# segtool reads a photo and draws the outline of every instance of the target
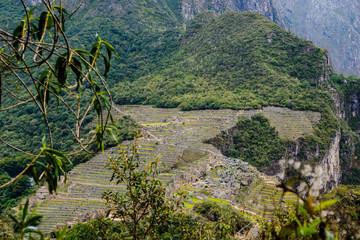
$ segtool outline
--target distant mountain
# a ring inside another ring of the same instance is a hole
[[[277,5],[290,27],[289,29],[301,37],[313,41],[317,46],[329,49],[333,62],[335,68],[337,72],[342,72],[346,74],[353,74],[360,75],[360,1],[354,0],[276,0]]]
[[[236,12],[251,11],[261,13],[265,15],[268,19],[273,21],[285,29],[289,28],[284,20],[276,6],[275,0],[213,0],[209,1],[197,0],[181,0],[181,12],[183,17],[185,21],[192,19],[195,15],[206,10],[213,10],[216,12],[232,11]]]
[[[153,23],[160,24],[162,30],[175,25],[180,26],[185,24],[197,14],[207,10],[213,10],[219,13],[226,11],[242,12],[248,10],[264,14],[268,19],[273,21],[283,28],[288,29],[303,38],[310,40],[319,47],[329,49],[336,72],[360,75],[360,14],[360,2],[355,0],[346,0],[342,1],[334,0],[218,0],[169,0],[147,1],[133,1],[127,0],[111,1],[107,0],[99,1],[86,0],[78,15],[83,17],[85,21],[81,22],[81,26],[85,25],[85,29],[77,29],[76,34],[84,37],[84,31],[88,32],[88,26],[92,26],[92,31],[102,32],[101,25],[106,21],[107,25],[127,23],[129,18],[134,18],[129,26],[137,25],[134,29],[143,29],[140,25],[150,25],[159,30]],[[81,0],[67,0],[63,4],[68,8],[72,10]],[[0,4],[0,11],[7,8],[1,6],[10,4],[11,0],[4,0]],[[36,5],[40,0],[27,0],[29,5]],[[9,18],[5,17],[0,23],[7,24]],[[118,25],[119,32],[125,33]],[[88,24],[89,21],[97,24]],[[12,16],[15,10],[11,10]]]

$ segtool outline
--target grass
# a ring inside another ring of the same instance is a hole
[[[226,205],[231,204],[226,200],[225,200],[217,198],[212,197],[208,197],[207,200],[219,203],[221,203]]]
[[[192,210],[194,206],[194,204],[191,204],[187,202],[185,202],[184,205],[185,208]]]

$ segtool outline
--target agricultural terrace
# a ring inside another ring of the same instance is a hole
[[[234,203],[234,193],[239,186],[239,182],[255,177],[259,180],[254,184],[250,185],[243,205],[238,207],[248,213],[258,216],[267,216],[273,212],[275,203],[280,201],[281,193],[275,186],[276,180],[262,175],[256,169],[245,162],[238,159],[229,159],[221,154],[222,153],[210,144],[204,144],[203,140],[216,136],[220,132],[234,126],[239,116],[249,117],[260,112],[265,115],[283,138],[294,139],[304,134],[311,133],[313,124],[320,119],[320,113],[295,111],[283,108],[267,107],[261,110],[236,111],[232,110],[209,110],[181,111],[175,108],[169,109],[154,108],[150,106],[137,105],[135,106],[114,106],[116,118],[122,115],[128,115],[142,126],[142,137],[139,142],[140,156],[143,160],[151,159],[155,156],[162,156],[161,160],[166,166],[159,177],[164,184],[179,186],[184,183],[194,182],[190,190],[194,195],[185,206],[191,209],[197,202],[206,200],[219,201],[226,203]],[[112,173],[105,168],[109,156],[115,156],[118,149],[114,148],[96,156],[87,162],[77,166],[68,174],[68,181],[66,185],[61,185],[58,195],[49,197],[38,204],[38,212],[45,217],[39,228],[45,232],[49,232],[58,225],[79,221],[82,217],[89,213],[105,211],[105,202],[101,197],[104,190],[124,191],[124,186],[109,182]]]

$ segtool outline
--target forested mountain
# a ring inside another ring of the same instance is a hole
[[[281,13],[273,0],[214,0],[210,1],[162,0],[140,1],[125,0],[113,1],[86,0],[66,25],[69,41],[72,46],[90,50],[96,35],[110,43],[119,54],[120,62],[113,61],[112,70],[106,79],[115,105],[149,105],[166,109],[150,111],[145,107],[142,112],[137,112],[137,107],[120,107],[117,111],[128,116],[115,118],[115,125],[122,131],[118,132],[119,140],[129,139],[138,126],[131,117],[143,124],[144,138],[141,154],[149,155],[151,151],[169,154],[164,158],[172,164],[161,177],[168,181],[168,176],[179,176],[184,181],[203,181],[199,195],[208,198],[207,188],[225,186],[233,189],[234,173],[225,168],[232,158],[239,158],[252,165],[244,164],[236,167],[248,179],[241,186],[249,187],[253,194],[270,185],[275,189],[277,182],[267,179],[264,173],[285,182],[297,173],[285,168],[297,162],[321,171],[323,175],[317,187],[317,194],[333,189],[341,184],[360,184],[360,143],[358,134],[360,130],[360,83],[356,76],[347,77],[335,73],[328,50],[315,46],[311,41],[302,39],[286,29],[302,29],[298,19],[292,21],[290,16],[299,16],[290,8],[302,9],[294,3],[281,4]],[[32,154],[36,154],[42,145],[41,140],[47,134],[46,125],[34,104],[30,102],[17,108],[0,113],[0,137]],[[73,185],[63,185],[62,195],[81,202],[84,193],[98,201],[99,191],[105,189],[102,177],[108,173],[93,173],[99,169],[80,172],[82,165],[74,172]],[[69,127],[76,124],[67,118],[69,111],[61,107],[56,107],[56,100],[50,99],[49,114],[55,141],[54,148],[63,151],[73,151],[75,142]],[[0,183],[6,182],[20,172],[30,160],[4,144],[0,144]],[[5,0],[0,3],[1,25],[12,29],[25,13],[17,2],[10,11],[5,9],[13,1]],[[214,161],[217,165],[209,172],[197,169],[195,174],[182,165],[200,161],[205,158]],[[10,198],[17,198],[23,191],[18,189],[13,195],[10,188],[6,188],[2,193],[3,208],[14,203]],[[88,138],[94,126],[95,112],[84,118],[83,138]],[[229,115],[225,120],[215,111],[211,117],[200,111],[205,109],[220,110]],[[76,165],[92,158],[88,153],[73,156]],[[63,7],[73,11],[81,0],[66,0]],[[206,142],[214,145],[207,149],[199,133],[210,129]],[[82,102],[95,102],[88,93],[90,88],[86,84]],[[4,98],[1,107],[5,108],[13,103],[11,98]],[[186,111],[199,110],[197,117],[186,115]],[[102,159],[94,158],[88,163],[96,166]],[[181,163],[183,159],[190,158],[194,155],[202,156],[187,162]],[[214,153],[224,161],[218,164],[216,158],[208,157]],[[107,138],[107,147],[116,144]],[[100,73],[108,66],[99,64]],[[39,1],[26,1],[31,5],[36,5]],[[40,6],[33,13],[38,14],[42,10]],[[342,69],[336,57],[336,67]],[[219,192],[213,191],[214,196],[220,196]],[[181,147],[181,143],[187,148],[185,152]],[[68,93],[60,93],[66,99]],[[237,119],[241,114],[247,117]],[[90,149],[97,149],[94,143]],[[28,188],[28,182],[21,184]],[[357,22],[352,16],[350,21]],[[302,167],[301,173],[308,168]],[[152,142],[147,142],[152,137]]]

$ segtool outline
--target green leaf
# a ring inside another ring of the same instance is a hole
[[[45,80],[48,75],[50,71],[48,70],[44,70],[46,71],[43,71],[39,77],[39,82],[43,84],[45,83]]]
[[[112,45],[107,42],[103,41],[100,42],[103,43],[107,49],[115,54],[118,60],[119,61],[120,61],[120,57],[119,56]],[[110,60],[110,57],[109,58]]]
[[[70,14],[66,9],[61,7],[57,5],[53,5],[53,8],[57,9],[59,12],[60,14],[60,12],[65,13],[68,15],[70,15]]]
[[[21,25],[17,26],[13,32],[13,36],[16,37],[20,37],[18,38],[22,37],[23,28],[23,24],[19,24]]]
[[[50,153],[51,153],[60,157],[65,160],[70,164],[72,165],[72,163],[70,159],[65,155],[67,153],[61,152],[60,151],[53,149],[49,149],[49,148],[45,150]]]
[[[27,198],[26,202],[23,209],[22,210],[22,220],[26,220],[25,219],[28,214],[29,203],[29,199]]]
[[[38,174],[35,166],[31,166],[29,170],[36,184],[39,186],[41,185],[39,180],[39,176]]]
[[[17,218],[11,214],[9,214],[8,217],[12,219],[11,220],[16,224],[19,224],[19,222]],[[20,205],[21,207],[21,204]]]
[[[333,205],[339,201],[335,199],[330,199],[332,200],[329,200],[322,202],[318,205],[314,207],[314,211],[316,212],[317,211],[323,210]]]
[[[61,86],[65,86],[66,81],[67,77],[67,61],[65,57],[64,56],[60,56],[60,58],[59,56],[56,62],[55,69],[55,71],[57,76],[58,82],[60,85]]]
[[[90,52],[87,51],[83,49],[74,49],[73,51],[80,54],[80,53],[84,53],[85,54],[90,55]]]
[[[102,108],[101,107],[100,101],[95,97],[93,101],[94,105],[94,109],[95,109],[97,115],[100,116]]]
[[[114,139],[117,144],[118,144],[118,141],[115,134],[113,133],[112,129],[108,128],[106,128],[105,131],[110,134],[113,139]]]
[[[105,68],[103,75],[106,79],[108,75],[108,74],[110,70],[111,65],[109,60],[107,59],[105,55],[102,54],[104,62]]]
[[[91,64],[94,62],[94,58],[96,62],[97,57],[98,59],[99,51],[100,44],[99,42],[95,42],[93,45],[93,46],[90,52],[89,59],[90,64]]]
[[[46,136],[44,135],[42,139],[42,149],[46,149]]]
[[[81,81],[82,77],[82,66],[80,61],[73,57],[71,63],[70,68],[71,66],[71,69],[77,77],[76,79],[77,83],[76,91],[77,90],[78,90],[82,83]]]
[[[62,21],[62,23],[61,21],[63,31],[65,31],[65,17],[63,16],[65,12],[68,16],[69,15],[71,14],[65,9],[59,6],[55,5],[53,5],[53,8],[58,10],[60,17],[61,15]]]
[[[297,181],[297,179],[296,178],[292,178],[290,179],[284,184],[290,187],[292,187]]]
[[[46,28],[48,29],[46,30],[50,30],[54,25],[54,20],[51,14],[48,15],[48,20]]]
[[[298,209],[298,211],[303,214],[307,217],[309,217],[309,215],[307,211],[301,206],[299,204]]]
[[[104,104],[107,110],[110,111],[110,106],[109,102],[107,98],[103,96],[106,92],[103,92],[99,94],[99,97],[100,99]]]
[[[53,173],[51,171],[46,165],[40,162],[38,162],[36,163],[42,167],[45,179],[45,180],[48,184],[48,189],[50,193],[55,192],[57,188],[57,179],[53,177]]]
[[[41,39],[41,37],[46,28],[45,23],[48,16],[48,12],[44,11],[40,14],[40,18],[38,24],[38,30],[37,35],[38,39]]]
[[[29,11],[28,9],[28,13],[30,17],[31,17],[31,16],[34,11],[39,5],[32,7]]]

